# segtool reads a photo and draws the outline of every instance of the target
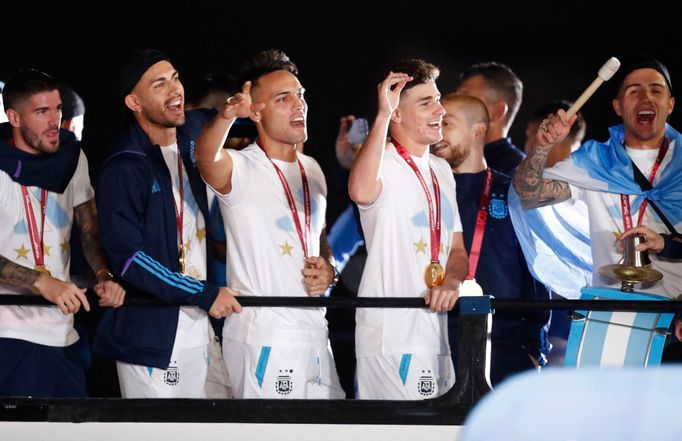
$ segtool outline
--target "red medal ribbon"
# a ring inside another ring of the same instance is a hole
[[[435,263],[439,262],[440,243],[441,235],[441,203],[439,185],[436,175],[430,165],[429,166],[435,198],[435,215],[434,212],[434,202],[428,188],[427,184],[417,166],[406,149],[394,140],[394,145],[397,152],[407,163],[412,169],[416,175],[425,193],[428,205],[429,215],[429,222],[431,241],[431,261]]]
[[[289,185],[284,174],[271,158],[267,154],[262,146],[258,144],[272,164],[280,180],[291,212],[305,257],[309,257],[308,248],[308,239],[311,234],[311,208],[309,188],[306,173],[301,161],[297,158],[297,162],[300,170],[303,190],[304,202],[304,209],[305,235],[302,227],[295,204],[295,200],[293,196]]]
[[[620,196],[624,227],[624,232],[625,232],[633,228],[629,197],[628,195],[621,194]],[[668,151],[669,143],[668,139],[664,138],[653,166],[648,179],[650,183],[653,183],[654,178],[660,166],[663,159]],[[645,198],[638,211],[638,221],[637,226],[640,226],[642,222],[644,213],[648,204],[648,202]]]
[[[469,271],[466,280],[472,280],[475,276],[477,267],[480,256],[481,247],[489,212],[488,209],[492,185],[492,173],[490,168],[486,168],[485,180],[480,199],[479,208],[476,219],[476,225],[469,255]]]
[[[40,203],[41,209],[41,221],[40,234],[38,230],[31,201],[27,187],[22,185],[21,187],[24,204],[29,235],[36,267],[44,267],[43,239],[44,233],[44,226],[46,214],[47,190],[41,188],[41,198]]]

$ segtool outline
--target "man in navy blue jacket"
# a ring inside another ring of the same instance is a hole
[[[443,140],[431,147],[433,153],[447,160],[455,173],[457,203],[462,223],[464,242],[469,258],[469,279],[473,276],[485,293],[499,298],[514,299],[549,299],[549,293],[542,285],[536,284],[528,269],[507,209],[507,194],[511,181],[510,177],[491,169],[484,158],[484,141],[488,123],[486,108],[481,101],[471,96],[452,94],[443,98],[442,104],[446,111],[443,123]],[[536,313],[496,312],[493,318],[491,342],[491,366],[490,379],[494,386],[511,374],[543,365],[548,351],[545,335],[550,312],[543,311]],[[449,317],[449,336],[451,345],[456,344],[457,330],[455,317]]]
[[[241,310],[233,291],[207,283],[206,252],[210,234],[206,188],[195,166],[194,145],[197,133],[214,113],[201,111],[184,112],[184,90],[176,70],[164,54],[150,49],[136,52],[120,71],[120,97],[135,118],[115,147],[113,153],[103,166],[96,189],[103,247],[110,260],[112,271],[123,281],[129,295],[155,296],[169,307],[148,307],[124,306],[115,311],[107,311],[101,322],[95,342],[95,350],[116,360],[122,397],[205,397],[204,386],[207,371],[208,315],[219,318]]]

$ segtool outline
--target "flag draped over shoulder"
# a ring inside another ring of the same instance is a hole
[[[568,298],[579,298],[579,289],[592,281],[592,264],[587,207],[580,201],[571,200],[549,206],[523,211],[518,195],[511,189],[509,196],[509,207],[512,220],[531,272],[536,278],[561,295]],[[655,202],[677,230],[682,223],[682,136],[670,126],[666,124],[666,135],[670,142],[670,147],[662,163],[651,190],[642,191],[634,179],[631,161],[623,145],[624,135],[622,124],[609,129],[610,138],[607,142],[588,141],[568,158],[544,172],[543,178],[564,181],[584,189],[620,194],[637,195],[632,205],[632,212],[637,210],[645,198]]]

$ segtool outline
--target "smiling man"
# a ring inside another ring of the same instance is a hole
[[[244,296],[320,296],[336,279],[336,272],[329,260],[331,256],[324,230],[327,191],[324,175],[314,159],[297,151],[297,146],[307,140],[307,105],[296,65],[281,50],[268,50],[256,54],[242,66],[243,91],[228,99],[218,115],[203,131],[197,142],[197,160],[203,179],[215,190],[225,226],[229,286]],[[344,398],[329,345],[327,325],[323,308],[248,308],[243,313],[227,318],[223,332],[223,351],[235,398]],[[240,151],[222,149],[225,138],[237,117],[248,117],[256,124],[257,141]]]
[[[159,51],[147,49],[133,53],[120,71],[119,97],[133,117],[133,122],[123,134],[101,171],[96,190],[104,250],[112,263],[112,271],[124,282],[128,292],[138,296],[153,296],[167,303],[169,307],[146,307],[124,306],[104,314],[95,341],[95,350],[116,360],[122,396],[126,398],[203,398],[207,369],[207,348],[209,341],[208,313],[218,319],[241,309],[232,291],[205,282],[209,269],[206,253],[210,234],[206,187],[199,175],[193,153],[195,138],[215,111],[184,111],[184,90],[177,71],[166,56]]]
[[[622,119],[623,123],[610,129],[610,139],[604,143],[589,140],[568,158],[545,170],[545,161],[553,145],[562,141],[568,134],[575,118],[568,120],[564,111],[560,110],[543,121],[537,135],[538,147],[520,165],[513,182],[525,209],[554,204],[571,198],[583,200],[588,207],[590,236],[593,264],[593,286],[620,286],[616,281],[605,278],[596,270],[603,265],[618,263],[622,256],[620,236],[625,231],[640,225],[647,226],[657,233],[671,233],[669,226],[679,231],[682,226],[682,181],[679,177],[682,167],[681,135],[666,122],[673,110],[675,102],[672,91],[672,84],[667,68],[657,60],[649,58],[634,58],[620,68],[617,94],[613,101],[613,109]],[[651,254],[652,267],[663,274],[663,279],[657,282],[642,284],[637,290],[676,297],[682,292],[682,280],[679,263]],[[653,189],[645,192],[638,183],[636,174],[641,174],[640,182],[649,181]],[[655,204],[668,221],[667,227],[652,207]]]
[[[349,183],[349,195],[358,205],[368,250],[368,256],[359,291],[359,297],[423,297],[430,309],[387,309],[359,308],[356,314],[357,399],[399,399],[412,400],[437,397],[446,392],[454,384],[454,370],[449,351],[447,329],[447,311],[452,309],[458,297],[460,285],[466,275],[468,265],[457,206],[453,175],[447,162],[429,153],[429,146],[442,139],[441,123],[445,111],[440,103],[440,94],[435,82],[439,75],[438,67],[420,60],[413,59],[400,62],[391,67],[388,75],[378,87],[378,112],[371,130],[352,167]],[[386,145],[387,134],[392,142]]]

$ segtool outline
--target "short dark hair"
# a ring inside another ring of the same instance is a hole
[[[16,109],[22,101],[37,93],[48,92],[58,89],[58,84],[51,76],[44,72],[34,69],[22,69],[10,78],[8,80],[2,90],[2,96],[5,109]]]
[[[406,59],[395,62],[389,65],[384,78],[387,76],[389,72],[401,72],[413,77],[412,81],[407,82],[403,90],[403,92],[415,86],[429,82],[435,82],[441,73],[438,67],[421,59]]]
[[[473,124],[476,123],[484,123],[487,132],[489,129],[490,123],[488,111],[485,105],[482,101],[475,97],[455,92],[448,94],[441,99],[441,104],[451,102],[465,106],[466,111],[464,112],[468,122]]]
[[[240,70],[238,86],[241,87],[247,81],[251,81],[254,87],[259,78],[266,74],[280,70],[285,70],[298,77],[298,68],[282,50],[276,49],[271,49],[259,52],[250,57],[247,61],[243,63]]]
[[[617,97],[619,96],[626,77],[635,70],[648,68],[658,71],[663,77],[671,96],[674,96],[672,85],[671,77],[667,67],[659,60],[647,55],[640,54],[624,58],[620,68],[616,73],[613,80],[614,90],[613,96]]]
[[[539,123],[547,117],[550,113],[554,113],[559,109],[566,111],[570,108],[573,103],[567,100],[555,100],[546,103],[539,107],[532,115],[528,122]],[[576,121],[571,128],[568,135],[574,141],[582,142],[586,132],[586,122],[581,112],[578,112]]]
[[[460,83],[477,75],[482,77],[485,81],[488,87],[496,92],[508,105],[510,110],[508,114],[507,122],[512,121],[515,117],[521,105],[523,92],[523,84],[516,74],[509,67],[502,63],[490,61],[481,63],[474,64],[460,74]]]

